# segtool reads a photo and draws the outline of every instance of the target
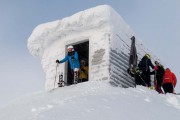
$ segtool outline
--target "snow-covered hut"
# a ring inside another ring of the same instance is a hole
[[[55,80],[57,74],[63,73],[64,79],[66,82],[68,79],[68,64],[59,64],[56,75],[56,59],[60,59],[64,58],[67,53],[67,49],[66,49],[68,45],[73,45],[76,51],[78,51],[80,59],[86,59],[89,67],[89,76],[88,80],[108,80],[112,85],[117,86],[127,87],[134,86],[134,80],[128,75],[126,71],[128,67],[128,61],[130,49],[131,41],[130,37],[134,36],[138,39],[134,32],[130,28],[125,22],[122,18],[113,8],[108,5],[103,5],[85,10],[77,13],[69,17],[63,18],[63,19],[39,25],[34,29],[31,35],[28,40],[28,48],[31,54],[40,58],[42,65],[44,71],[46,75],[46,82],[45,86],[46,90],[53,89]],[[136,44],[139,60],[145,53],[149,53],[149,50],[144,47],[141,43],[136,40]],[[151,54],[152,58],[156,57]],[[58,87],[56,83],[56,87]],[[55,81],[58,82],[58,80]]]

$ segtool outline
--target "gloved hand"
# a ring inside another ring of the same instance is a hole
[[[74,56],[71,56],[71,59],[74,60],[75,59]]]
[[[60,61],[58,60],[56,60],[56,63],[60,63]]]

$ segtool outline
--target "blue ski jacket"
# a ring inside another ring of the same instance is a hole
[[[67,54],[65,58],[61,60],[60,59],[60,63],[66,62],[68,60],[70,64],[71,69],[77,68],[81,68],[80,67],[79,61],[78,54],[75,50],[74,55],[71,55],[71,56]],[[74,60],[73,61],[73,59],[74,59]]]

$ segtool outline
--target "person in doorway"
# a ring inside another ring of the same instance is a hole
[[[79,77],[79,82],[83,82],[88,81],[88,67],[85,60],[81,60],[80,64]]]
[[[155,90],[159,93],[163,93],[162,88],[161,90],[163,79],[163,77],[165,73],[165,69],[164,68],[159,62],[155,61],[155,69],[152,73],[154,74],[154,82]]]
[[[174,89],[176,85],[177,81],[175,74],[172,72],[171,71],[168,67],[165,71],[165,73],[163,79],[163,86],[162,84],[165,93],[174,93]]]
[[[147,87],[151,87],[151,82],[150,77],[151,73],[150,70],[150,66],[153,70],[154,68],[154,66],[151,61],[151,56],[149,54],[145,54],[145,55],[141,60],[138,65],[139,69],[142,71],[141,76],[142,78],[145,82]]]
[[[56,60],[56,63],[60,63],[58,64],[68,61],[69,62],[72,74],[73,74],[73,82],[75,85],[78,81],[78,73],[80,66],[79,62],[78,53],[75,51],[73,46],[69,46],[67,47],[68,53],[65,57],[64,59],[60,60]]]

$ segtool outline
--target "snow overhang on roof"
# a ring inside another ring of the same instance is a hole
[[[84,11],[79,12],[69,17],[63,18],[62,20],[58,20],[51,22],[39,25],[34,29],[28,40],[28,48],[30,52],[33,56],[36,56],[40,57],[42,56],[44,51],[48,46],[54,42],[54,41],[59,40],[64,37],[71,33],[76,32],[78,32],[94,28],[99,28],[106,25],[111,25],[109,24],[113,23],[112,19],[112,13],[113,15],[113,16],[117,14],[110,6],[106,5],[102,5],[100,6],[88,9]]]

